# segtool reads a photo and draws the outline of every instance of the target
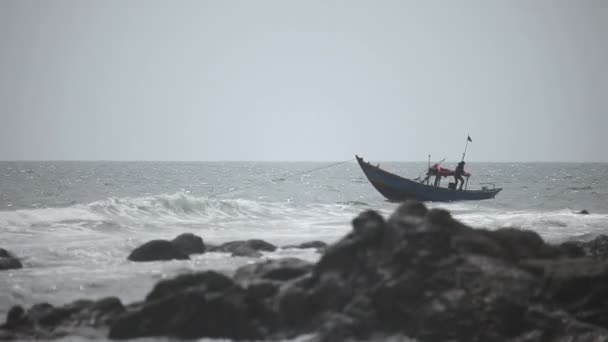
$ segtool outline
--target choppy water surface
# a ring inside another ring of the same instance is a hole
[[[44,301],[60,305],[80,298],[97,298],[116,294],[125,302],[141,300],[157,280],[186,271],[212,269],[229,272],[253,260],[245,258],[234,258],[222,253],[209,253],[193,257],[190,261],[135,263],[126,261],[126,257],[135,246],[151,239],[172,238],[183,232],[194,232],[212,244],[239,239],[260,238],[280,246],[312,240],[334,241],[350,230],[350,220],[362,210],[372,208],[388,214],[396,205],[384,200],[370,185],[355,162],[309,173],[299,173],[331,163],[263,163],[245,162],[213,163],[98,162],[0,162],[0,245],[23,258],[24,269],[0,272],[0,316],[15,304],[29,305]],[[476,188],[480,182],[494,182],[505,189],[493,201],[429,205],[448,208],[458,218],[472,226],[492,228],[508,226],[535,230],[547,240],[556,242],[574,238],[588,239],[608,231],[608,164],[510,164],[470,163],[467,169],[474,174],[468,188]],[[425,163],[380,163],[383,168],[410,177],[418,176],[425,168]],[[265,254],[268,258],[294,256],[313,261],[319,257],[313,250],[282,250]],[[591,215],[575,214],[582,209],[590,210]]]

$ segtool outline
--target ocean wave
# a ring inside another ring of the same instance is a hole
[[[361,203],[312,204],[300,206],[290,202],[267,202],[242,199],[221,199],[195,196],[185,193],[178,193],[132,198],[111,198],[86,204],[78,204],[61,208],[27,209],[0,212],[0,226],[17,231],[23,227],[32,228],[50,226],[57,228],[65,227],[85,229],[87,228],[103,230],[139,226],[160,226],[222,224],[255,220],[265,222],[289,219],[310,222],[317,220],[325,220],[346,215],[355,215],[360,209]]]
[[[195,196],[184,192],[141,197],[110,198],[86,204],[78,204],[60,208],[26,209],[10,211],[0,211],[0,228],[24,237],[31,236],[45,229],[54,233],[86,234],[92,230],[105,233],[134,229],[143,230],[152,234],[169,227],[168,235],[175,228],[186,230],[205,230],[233,232],[272,231],[280,235],[296,234],[298,229],[303,231],[323,227],[335,227],[348,228],[351,220],[370,205],[359,201],[346,201],[330,203],[299,204],[288,201],[277,202],[243,199],[223,199]],[[474,227],[494,229],[504,227],[515,227],[534,230],[546,238],[553,239],[586,233],[593,234],[608,234],[608,215],[601,214],[580,215],[571,209],[552,211],[524,210],[517,211],[500,209],[480,203],[463,203],[429,203],[430,208],[438,207],[448,209],[458,219]],[[374,208],[387,216],[397,204],[384,204]]]

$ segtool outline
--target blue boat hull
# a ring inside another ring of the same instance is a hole
[[[383,170],[364,161],[362,157],[356,156],[358,162],[364,173],[372,185],[386,198],[390,201],[399,202],[411,199],[422,201],[448,202],[453,201],[476,200],[492,199],[502,190],[501,188],[482,190],[470,190],[458,191],[424,184],[408,179],[399,176]]]

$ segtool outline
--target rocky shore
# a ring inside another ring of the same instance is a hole
[[[608,237],[601,236],[590,242],[569,242],[558,245],[546,244],[536,232],[509,228],[495,230],[473,229],[456,220],[445,210],[427,208],[419,202],[405,202],[388,219],[373,211],[365,211],[352,221],[353,230],[337,242],[328,246],[315,242],[293,247],[317,248],[324,253],[316,264],[292,258],[266,260],[239,268],[232,277],[213,271],[184,274],[158,283],[143,301],[125,305],[117,298],[112,297],[99,300],[80,300],[58,307],[43,303],[25,309],[19,306],[11,308],[0,330],[0,339],[47,339],[65,336],[106,337],[116,340],[152,336],[187,338],[212,337],[240,340],[279,340],[307,334],[314,341],[383,340],[392,336],[407,336],[422,341],[509,341],[516,342],[549,341],[608,341]],[[191,254],[214,250],[238,255],[257,256],[260,252],[278,248],[262,240],[237,241],[218,246],[208,246],[197,236],[188,234],[171,241],[154,240],[134,250],[129,259],[135,261],[186,259]],[[1,249],[0,259],[18,259]]]

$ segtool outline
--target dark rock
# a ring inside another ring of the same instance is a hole
[[[5,326],[8,328],[16,327],[17,326],[23,321],[24,317],[25,311],[22,307],[17,305],[12,307],[7,314]]]
[[[277,299],[278,305],[278,311],[284,324],[288,326],[294,326],[303,324],[308,321],[309,321],[314,313],[312,305],[306,290],[295,286],[288,287],[283,288],[279,294]]]
[[[522,316],[522,322],[526,331],[509,341],[514,342],[527,342],[550,341],[564,342],[569,341],[583,341],[596,342],[608,340],[608,330],[587,323],[581,322],[566,312],[558,310],[551,310],[539,305],[531,305]]]
[[[180,275],[171,279],[160,281],[146,297],[147,302],[156,300],[171,296],[181,291],[185,291],[192,288],[197,288],[200,290],[214,292],[223,290],[234,285],[234,281],[226,276],[220,273],[212,271],[205,271],[205,272],[186,274]]]
[[[295,258],[284,258],[282,259],[269,260],[240,267],[235,273],[234,278],[235,281],[242,284],[250,280],[259,279],[264,279],[284,281],[296,278],[309,272],[312,270],[312,264],[303,260]]]
[[[586,215],[590,214],[589,211],[588,211],[585,209],[584,209],[579,212],[577,213],[579,214]]]
[[[505,257],[515,261],[522,259],[533,258],[551,258],[556,256],[559,254],[554,247],[546,244],[544,242],[538,233],[532,231],[513,228],[504,228],[493,231],[487,231],[486,234],[499,244],[506,252]]]
[[[202,238],[198,236],[191,233],[185,233],[178,236],[171,241],[177,248],[179,250],[183,253],[188,255],[195,254],[200,254],[205,253],[206,248]]]
[[[209,292],[205,290],[192,288],[158,300],[150,302],[137,311],[126,314],[120,317],[110,328],[109,337],[113,339],[123,339],[150,336],[169,336],[188,339],[201,337],[220,338],[227,338],[237,340],[246,339],[250,340],[262,338],[262,331],[258,328],[255,318],[250,313],[251,306],[245,291],[237,287],[231,287],[221,292]]]
[[[560,244],[556,246],[557,250],[558,250],[560,255],[567,258],[576,258],[583,257],[587,255],[584,248],[582,247],[580,243],[572,241],[568,241]]]
[[[103,328],[107,329],[110,323],[126,310],[116,297],[109,297],[98,301],[84,300],[79,300],[59,307],[55,307],[47,303],[36,304],[26,311],[21,306],[14,306],[8,311],[6,323],[1,328],[10,331],[13,338],[23,340],[60,338],[68,334],[77,334],[80,328],[87,332],[87,336],[92,330],[101,332]],[[103,337],[99,333],[96,337]]]
[[[14,256],[10,252],[3,248],[0,248],[0,258],[13,258]]]
[[[479,254],[497,258],[505,258],[509,253],[502,245],[488,234],[481,234],[474,232],[470,234],[458,234],[451,238],[451,247],[461,253],[466,253]]]
[[[152,240],[138,247],[128,256],[128,260],[135,261],[149,261],[172,260],[187,260],[191,254],[201,254],[207,250],[202,238],[191,233],[185,233],[178,236],[171,241],[163,240]]]
[[[18,259],[14,258],[0,258],[0,270],[17,269],[22,268],[22,264],[21,263]]]
[[[451,234],[455,234],[460,232],[462,230],[468,228],[459,222],[455,220],[447,210],[436,208],[429,210],[424,219],[424,224],[420,225],[418,231],[435,232],[439,232]]]
[[[379,237],[383,234],[385,227],[385,222],[383,217],[377,212],[372,210],[369,210],[364,212],[357,217],[352,221],[353,231],[361,240],[373,240]]]
[[[423,203],[416,201],[408,200],[401,204],[390,217],[388,221],[400,221],[403,219],[410,219],[413,217],[424,218],[428,211],[427,207]]]
[[[242,246],[238,246],[232,249],[232,251],[231,256],[236,257],[245,257],[258,258],[263,256],[263,254],[254,249],[249,246],[244,245]]]
[[[365,211],[352,221],[354,230],[336,243],[328,247],[318,263],[314,266],[315,272],[320,273],[333,270],[344,272],[348,272],[353,269],[366,264],[366,260],[369,250],[367,247],[380,241],[386,227],[386,223],[380,214],[373,211]]]
[[[319,251],[323,251],[327,248],[327,244],[325,243],[326,242],[314,240],[316,241],[311,241],[302,243],[298,245],[291,245],[283,246],[284,249],[292,248],[293,249],[303,249],[314,248],[318,250]]]
[[[580,246],[584,251],[585,255],[589,256],[595,259],[602,260],[608,260],[608,235],[599,235],[590,241],[582,242],[572,242]]]
[[[304,242],[297,246],[297,248],[301,248],[303,249],[310,248],[323,249],[327,247],[327,243],[326,243],[322,241],[315,240],[315,241]]]
[[[18,269],[23,267],[21,263],[18,258],[17,258],[11,253],[5,249],[1,248],[0,249],[0,270],[14,269]]]
[[[144,262],[148,261],[171,260],[175,259],[180,260],[185,260],[189,259],[189,256],[178,249],[172,242],[164,240],[152,240],[134,249],[128,257],[128,260],[135,261]]]
[[[277,247],[263,240],[255,239],[249,240],[241,240],[228,242],[214,248],[213,251],[218,252],[222,252],[240,254],[246,254],[250,251],[267,251],[271,252],[276,251]]]
[[[278,281],[263,279],[249,279],[243,285],[246,289],[247,293],[252,297],[262,299],[267,298],[277,293],[282,282]]]

